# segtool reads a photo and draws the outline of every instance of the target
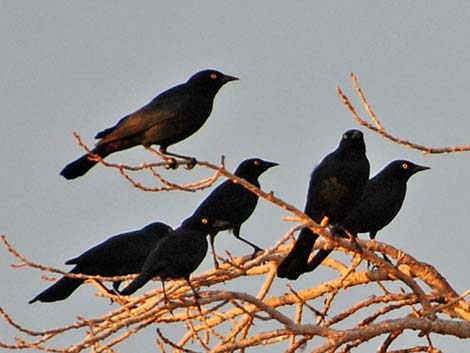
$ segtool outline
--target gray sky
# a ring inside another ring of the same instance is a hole
[[[262,177],[262,187],[303,209],[309,173],[323,156],[335,148],[343,131],[358,127],[335,93],[338,84],[357,103],[349,78],[351,70],[357,74],[363,88],[384,126],[392,133],[422,144],[437,146],[469,143],[468,94],[470,51],[470,3],[463,1],[444,2],[308,1],[286,2],[260,1],[244,6],[234,1],[172,2],[171,7],[160,2],[96,1],[0,1],[0,67],[4,68],[0,85],[1,120],[0,230],[22,254],[30,260],[66,269],[63,262],[113,234],[138,228],[156,219],[176,226],[208,193],[144,193],[131,188],[116,172],[99,166],[78,181],[65,181],[58,173],[65,164],[82,154],[71,134],[75,130],[91,145],[96,132],[112,125],[123,116],[148,102],[152,97],[204,68],[215,68],[241,79],[225,86],[217,96],[212,116],[197,134],[169,149],[216,163],[224,153],[230,170],[243,158],[257,156],[281,163]],[[425,156],[383,140],[367,130],[365,134],[372,175],[393,159],[404,158],[433,167],[409,181],[408,195],[399,217],[377,237],[424,261],[435,265],[459,293],[469,289],[468,270],[470,239],[463,230],[470,203],[468,154]],[[105,300],[93,296],[93,286],[85,286],[63,303],[27,305],[27,301],[46,286],[38,271],[10,269],[11,256],[0,249],[0,274],[3,283],[0,304],[19,322],[35,329],[56,327],[72,322],[77,315],[91,317],[111,308]],[[242,228],[242,233],[260,246],[271,247],[290,226],[280,221],[284,213],[262,201],[252,218]],[[138,163],[152,159],[141,147],[112,156],[109,160],[125,163]],[[229,249],[238,256],[252,250],[224,233],[217,238],[217,250]],[[332,278],[332,273],[322,269],[290,284],[298,289]],[[439,349],[461,351],[469,342],[435,336]],[[14,332],[0,321],[0,341],[11,341]],[[154,330],[149,330],[146,343],[151,351]],[[211,267],[210,255],[197,272]],[[282,291],[289,282],[278,280]],[[411,334],[409,344],[420,342]],[[131,352],[132,343],[121,350]],[[160,284],[150,283],[146,290]]]

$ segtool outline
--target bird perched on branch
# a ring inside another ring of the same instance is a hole
[[[344,229],[352,235],[356,237],[358,233],[369,233],[371,239],[375,239],[377,232],[389,224],[396,216],[399,212],[405,199],[408,180],[415,174],[421,171],[430,169],[430,167],[418,165],[406,160],[395,160],[390,163],[381,171],[368,181],[361,197],[343,221],[339,225],[334,228],[333,232],[340,236],[345,237]],[[312,271],[321,264],[324,259],[330,254],[332,250],[324,250],[320,249],[315,255],[308,265],[308,271]]]
[[[75,274],[96,275],[106,277],[121,276],[140,272],[143,264],[151,249],[166,236],[168,232],[173,229],[169,226],[160,222],[156,222],[150,224],[139,230],[121,234],[112,237],[88,250],[81,255],[66,262],[66,264],[74,264],[75,266],[69,273]],[[66,299],[86,280],[64,276],[58,281],[33,298],[29,303],[33,303],[37,301],[44,302],[53,302]],[[120,282],[120,280],[113,283],[113,287],[117,292]]]
[[[212,250],[215,267],[218,267],[214,246],[214,239],[218,232],[225,230],[232,230],[235,237],[248,244],[253,247],[255,253],[261,250],[261,248],[240,236],[240,229],[242,224],[251,216],[255,209],[258,201],[258,196],[241,185],[231,180],[226,180],[209,194],[207,198],[199,205],[190,218],[202,219],[206,219],[208,223],[211,249]],[[253,185],[259,188],[260,186],[258,179],[264,172],[273,167],[279,164],[267,161],[257,158],[253,158],[242,161],[233,174],[244,179]]]
[[[161,281],[165,300],[168,301],[165,290],[164,282],[168,279],[175,279],[184,278],[192,289],[196,299],[198,295],[190,281],[190,275],[200,264],[203,260],[207,252],[207,241],[206,237],[209,231],[207,224],[207,220],[193,218],[184,222],[181,226],[174,230],[169,232],[167,236],[152,249],[144,263],[138,276],[126,287],[119,293],[122,295],[128,295],[132,294],[143,286],[154,277],[159,277]]]
[[[362,132],[357,130],[349,130],[343,134],[337,149],[327,155],[313,171],[311,175],[304,212],[314,221],[319,224],[327,216],[329,224],[339,223],[343,220],[359,198],[369,177],[369,164],[366,154],[366,149]],[[280,264],[277,270],[277,275],[282,278],[295,279],[307,270],[308,259],[318,235],[314,233],[308,228],[303,228],[292,250]]]
[[[97,162],[96,157],[103,158],[113,153],[139,145],[146,147],[153,145],[160,145],[160,152],[164,155],[193,160],[193,158],[168,152],[166,148],[189,137],[199,130],[208,118],[212,110],[213,102],[216,94],[223,85],[238,78],[213,70],[203,70],[191,76],[187,82],[169,89],[160,94],[145,106],[121,119],[116,125],[98,133],[95,138],[100,139],[93,150],[64,167],[60,174],[67,179],[75,179],[87,173]]]

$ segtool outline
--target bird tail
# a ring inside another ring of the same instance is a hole
[[[52,285],[47,288],[29,301],[30,304],[37,301],[44,302],[53,302],[63,300],[69,297],[85,280],[77,278],[72,278],[64,276],[58,281]],[[70,273],[76,273],[73,269]]]
[[[305,272],[310,272],[316,269],[329,255],[332,251],[333,250],[324,250],[322,249],[318,251],[310,262],[308,262]]]
[[[119,292],[122,295],[130,295],[134,293],[139,289],[144,286],[147,282],[151,280],[153,277],[150,273],[140,273],[129,285]]]
[[[332,251],[333,250],[324,250],[322,249],[317,252],[313,258],[307,265],[305,272],[310,272],[316,269],[329,255]],[[334,236],[339,237],[346,238],[350,238],[348,234],[344,228],[340,226],[337,226],[333,228],[332,233]],[[358,235],[353,235],[356,236]]]
[[[77,178],[85,174],[93,167],[98,163],[96,160],[90,159],[91,154],[86,154],[81,157],[70,163],[65,166],[59,174],[69,180]],[[102,158],[106,157],[107,153],[106,153],[101,149],[95,148],[92,152],[92,154],[96,154]]]
[[[278,267],[277,272],[277,276],[281,278],[293,279],[297,279],[302,273],[306,272],[307,268],[308,259],[318,235],[314,233],[308,228],[303,228],[294,246]]]

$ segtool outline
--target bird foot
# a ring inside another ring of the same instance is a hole
[[[165,295],[164,302],[166,306],[166,308],[173,317],[175,316],[171,307],[173,303],[174,302],[170,301]]]
[[[188,160],[186,164],[185,169],[189,170],[193,169],[196,165],[197,164],[197,160],[195,158],[192,158],[188,159]]]
[[[377,265],[372,265],[368,260],[367,264],[367,268],[370,269],[372,266],[372,270],[379,268],[379,266]],[[391,264],[392,266],[393,264],[390,258],[388,257],[384,254],[382,254],[383,260]]]
[[[388,262],[388,263],[392,264],[392,263],[391,259],[387,256],[388,255],[382,254],[384,261]]]
[[[129,301],[127,297],[117,294],[116,297],[114,297],[110,298],[110,305],[113,305],[111,304],[116,303],[122,306],[126,305],[128,302]]]
[[[178,165],[175,159],[171,157],[166,159],[166,163],[167,163],[165,167],[167,168],[165,169],[177,169]]]
[[[258,253],[263,252],[264,252],[264,249],[258,247],[256,248],[255,249],[251,256],[251,259],[253,259],[257,257]]]
[[[202,308],[200,304],[198,299],[200,298],[198,294],[197,298],[195,295],[194,300],[196,305],[198,309],[199,313],[202,316],[203,315]]]
[[[350,237],[351,244],[356,252],[361,253],[362,253],[362,248],[357,241],[358,240],[354,237]]]
[[[108,289],[107,287],[107,293],[110,295],[114,296],[118,296],[120,295],[119,291],[115,291],[111,289]],[[109,298],[110,302],[109,304],[111,305],[116,302],[119,302],[116,300],[112,297]]]

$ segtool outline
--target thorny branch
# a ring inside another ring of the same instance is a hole
[[[193,275],[191,281],[200,292],[199,310],[189,286],[181,281],[169,282],[166,289],[170,302],[164,302],[161,287],[131,298],[112,295],[98,286],[96,280],[107,281],[130,279],[135,276],[105,277],[72,274],[27,260],[2,236],[5,247],[18,261],[14,268],[29,267],[43,272],[82,278],[97,286],[99,295],[114,301],[114,309],[99,318],[78,318],[68,326],[35,331],[15,321],[5,308],[0,308],[0,315],[19,335],[8,342],[0,341],[0,347],[6,349],[30,349],[61,353],[78,353],[90,349],[94,352],[118,352],[119,343],[151,326],[157,327],[155,341],[161,352],[230,352],[268,344],[289,353],[302,351],[306,345],[315,342],[310,351],[314,353],[348,352],[370,340],[377,339],[378,352],[424,352],[437,353],[442,351],[432,345],[430,338],[433,333],[470,339],[470,307],[465,298],[469,292],[459,295],[432,265],[421,262],[400,250],[379,241],[357,240],[357,246],[346,239],[333,237],[327,229],[317,224],[295,207],[276,197],[273,192],[265,192],[237,177],[225,169],[223,156],[219,165],[197,160],[195,168],[202,167],[214,171],[212,176],[184,184],[168,180],[160,171],[169,166],[166,160],[134,166],[110,163],[94,156],[104,166],[116,169],[133,186],[141,190],[155,192],[175,190],[195,191],[210,187],[221,177],[228,178],[289,213],[287,219],[299,222],[273,246],[257,256],[229,257],[219,268]],[[323,265],[332,269],[336,275],[330,280],[299,291],[279,283],[275,276],[277,263],[289,252],[292,233],[303,227],[309,227],[323,238],[314,245],[316,249],[333,249],[354,256],[354,266],[327,257]],[[387,132],[367,101],[353,73],[352,80],[371,122],[362,119],[339,87],[338,93],[359,124],[394,142],[428,153],[470,151],[470,145],[439,148],[427,147],[397,138]],[[350,288],[364,288],[378,291],[375,295],[334,313],[336,303]],[[417,330],[416,346],[393,351],[389,350],[389,345],[404,333]],[[55,337],[78,331],[83,336],[77,343],[55,349],[52,343]],[[242,278],[257,284],[260,288],[256,296],[240,291],[235,291],[232,283]],[[134,172],[147,173],[160,184],[148,187],[134,178]],[[176,342],[166,334],[167,327],[180,327],[184,333]],[[176,166],[193,167],[186,161],[176,160]],[[386,254],[394,263],[385,261],[375,253]],[[79,136],[75,134],[78,144],[90,152]],[[377,267],[368,271],[366,261]],[[161,158],[157,151],[147,148],[152,153]]]

